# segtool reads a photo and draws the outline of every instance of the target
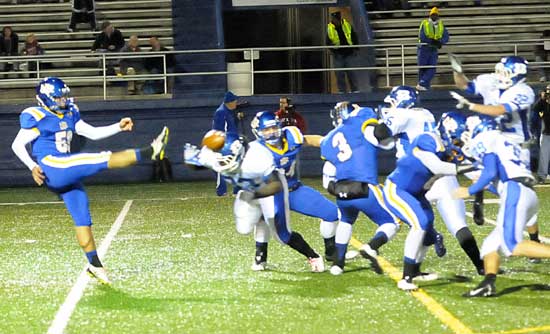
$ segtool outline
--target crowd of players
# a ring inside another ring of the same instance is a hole
[[[433,245],[438,256],[444,256],[446,252],[442,235],[435,230],[432,203],[436,206],[449,231],[457,240],[483,279],[476,288],[465,293],[466,297],[492,296],[496,293],[495,282],[499,269],[499,255],[550,258],[550,247],[539,242],[537,223],[538,200],[533,187],[535,180],[529,169],[529,152],[524,145],[529,138],[525,117],[534,99],[534,92],[525,82],[528,64],[522,57],[505,57],[495,66],[495,73],[479,76],[471,81],[464,75],[459,61],[451,56],[455,80],[458,88],[483,96],[484,104],[477,104],[452,91],[458,107],[470,110],[476,115],[467,117],[461,112],[447,112],[437,123],[429,110],[417,106],[418,94],[411,86],[394,87],[384,100],[386,106],[377,110],[345,102],[338,103],[331,112],[334,129],[325,135],[303,135],[296,126],[284,126],[273,111],[258,112],[250,124],[257,140],[247,143],[235,133],[213,133],[224,138],[222,148],[186,145],[184,155],[186,164],[214,170],[239,189],[234,202],[234,213],[237,231],[242,234],[254,234],[256,250],[252,270],[266,270],[269,243],[272,234],[282,243],[297,251],[307,259],[313,272],[325,272],[325,261],[331,262],[330,274],[343,275],[353,225],[361,211],[378,226],[369,242],[360,247],[360,255],[369,260],[374,272],[382,273],[378,260],[379,249],[393,238],[403,223],[409,226],[404,248],[403,275],[397,286],[404,291],[417,290],[417,281],[437,279],[438,275],[420,270],[428,249]],[[38,106],[25,109],[20,118],[21,128],[12,145],[13,150],[32,172],[34,180],[60,195],[75,222],[78,240],[90,263],[88,273],[107,285],[111,281],[98,257],[92,233],[87,196],[81,180],[106,168],[123,168],[145,159],[161,159],[168,140],[168,129],[164,128],[151,145],[127,151],[71,154],[69,148],[73,132],[95,140],[133,129],[129,117],[107,127],[94,127],[81,120],[78,108],[69,95],[69,88],[58,78],[46,78],[37,87]],[[466,223],[464,199],[486,190],[499,194],[500,204],[496,227],[483,242],[481,250]],[[297,157],[303,145],[319,147],[321,157],[326,161],[323,171],[323,185],[336,199],[335,204],[313,188],[302,184],[296,172]],[[318,218],[325,247],[324,257],[316,252],[300,234],[290,227],[289,211]],[[378,183],[377,152],[395,148],[397,161],[395,170],[387,177],[384,186]],[[474,181],[470,187],[460,187],[456,177],[463,173]],[[522,232],[526,227],[532,240],[523,240]],[[32,158],[25,148],[32,142]]]

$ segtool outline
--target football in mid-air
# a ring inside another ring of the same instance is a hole
[[[220,149],[224,146],[225,140],[225,132],[217,130],[209,130],[204,136],[202,140],[202,146],[206,146],[211,149],[211,150],[216,151]]]

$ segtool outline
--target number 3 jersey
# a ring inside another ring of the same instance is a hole
[[[287,126],[282,129],[282,146],[281,148],[268,144],[263,144],[272,152],[274,164],[277,169],[283,169],[288,183],[288,187],[291,189],[299,185],[300,182],[297,177],[295,169],[296,169],[296,164],[297,154],[299,153],[300,149],[304,142],[304,137],[300,130],[294,126]]]
[[[36,106],[27,108],[20,114],[20,122],[21,128],[36,131],[40,134],[32,143],[32,155],[35,159],[40,160],[45,156],[50,155],[61,155],[70,153],[70,144],[72,136],[75,131],[75,125],[80,119],[80,113],[77,111],[69,111],[63,114],[54,113],[44,108]]]
[[[499,180],[503,182],[516,178],[527,177],[525,178],[533,179],[530,169],[529,162],[523,154],[520,146],[512,142],[499,131],[484,131],[471,140],[470,147],[470,153],[472,157],[478,161],[482,162],[483,168],[482,173],[478,181],[470,187],[470,192],[473,193],[481,190],[492,181]]]
[[[531,105],[534,103],[535,95],[532,89],[526,84],[522,82],[516,84],[505,90],[501,90],[497,87],[498,81],[494,74],[482,74],[468,84],[467,92],[473,94],[482,95],[485,105],[505,105],[506,113],[494,119],[500,124],[501,132],[513,142],[520,144],[530,139],[527,120]]]
[[[387,126],[390,129],[392,136],[396,136],[398,140],[396,147],[397,150],[396,155],[397,158],[403,157],[414,139],[421,134],[427,132],[435,132],[436,125],[434,116],[429,110],[422,108],[382,108],[382,120]]]
[[[378,184],[377,177],[377,148],[366,139],[363,132],[368,125],[377,123],[376,114],[371,108],[363,108],[351,113],[350,117],[344,120],[341,124],[326,135],[321,142],[321,154],[323,158],[333,164],[336,168],[336,181],[347,180],[374,184]]]

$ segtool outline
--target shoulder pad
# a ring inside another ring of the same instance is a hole
[[[299,129],[295,126],[288,126],[283,128],[284,134],[285,132],[285,137],[289,140],[289,144],[295,144],[300,145],[304,143],[304,139],[303,135]]]

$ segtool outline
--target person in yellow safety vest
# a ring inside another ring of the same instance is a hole
[[[417,56],[418,66],[433,66],[429,68],[419,68],[419,80],[416,89],[420,91],[425,91],[430,89],[430,84],[436,72],[436,68],[438,57],[438,51],[443,45],[448,43],[449,39],[449,34],[439,17],[439,10],[437,7],[433,7],[430,12],[429,18],[422,21],[419,28],[419,44],[417,50]]]
[[[333,12],[331,15],[331,20],[327,27],[327,44],[335,46],[356,45],[357,43],[357,38],[352,26],[348,21],[342,18],[340,12]],[[336,68],[354,67],[353,59],[355,58],[356,48],[336,48],[331,50],[333,61],[333,66]],[[347,71],[336,71],[337,83],[339,93],[344,93],[349,91],[346,88],[346,82],[345,78],[347,75],[351,92],[358,92],[357,85],[357,81],[354,72],[345,70]]]

